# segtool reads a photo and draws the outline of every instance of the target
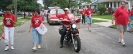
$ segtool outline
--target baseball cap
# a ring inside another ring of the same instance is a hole
[[[64,8],[64,10],[70,10],[68,8]]]

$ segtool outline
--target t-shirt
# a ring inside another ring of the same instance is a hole
[[[81,13],[84,17],[86,12],[84,8],[80,13],[80,15]]]
[[[38,15],[40,16],[32,16],[31,23],[32,23],[32,27],[35,28],[39,27],[40,25],[44,20],[42,17],[43,16]]]
[[[113,15],[115,16],[116,20],[116,25],[127,25],[128,24],[129,14],[128,9],[127,8],[123,9],[120,7],[118,8],[117,8]]]
[[[41,16],[45,16],[45,11],[41,11],[40,15],[41,13]]]
[[[14,20],[12,21],[16,22],[16,16],[15,18],[14,14],[6,14],[5,13],[4,18],[3,20],[4,26],[9,27],[14,27],[14,23],[10,20]]]
[[[86,15],[91,16],[93,14],[93,10],[90,8],[88,8],[85,12]]]

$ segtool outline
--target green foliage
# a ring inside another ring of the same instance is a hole
[[[104,11],[106,12],[102,15],[109,15],[109,12],[108,11]]]
[[[74,2],[70,1],[70,4],[69,2],[69,0],[44,0],[44,2],[43,3],[47,6],[58,6],[62,8],[69,7],[69,5],[72,7],[72,6],[76,7],[78,5]]]
[[[103,14],[106,8],[104,4],[98,4],[98,10],[101,16]]]
[[[82,0],[85,2],[91,2],[91,0]]]
[[[116,29],[118,28],[114,25],[108,26],[111,28]]]
[[[39,8],[39,4],[35,1],[37,0],[17,0],[18,3],[17,4],[18,6],[17,7],[19,11],[32,11],[36,8]]]
[[[0,10],[3,9],[1,10],[5,10],[5,8],[13,3],[13,0],[1,0],[0,3]]]
[[[100,18],[105,19],[112,20],[112,15],[111,14],[109,15],[96,15],[98,14],[94,15],[91,17],[96,18]]]
[[[32,11],[36,8],[39,8],[40,3],[39,5],[36,0],[17,0],[17,7],[18,11]],[[14,0],[1,0],[0,3],[0,9],[5,10],[6,7],[9,6],[13,9],[11,10],[14,10]]]

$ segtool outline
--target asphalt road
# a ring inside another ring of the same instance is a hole
[[[133,34],[129,33],[125,33],[125,39],[126,47],[123,47],[119,42],[118,44],[118,40],[119,34],[117,30],[101,26],[97,25],[95,25],[93,24],[91,28],[92,32],[89,32],[87,29],[87,25],[81,25],[80,33],[81,43],[81,51],[78,53],[74,52],[72,45],[73,44],[68,44],[64,43],[64,48],[60,48],[60,43],[59,45],[60,41],[59,43],[60,35],[58,33],[58,27],[59,29],[60,25],[52,25],[52,26],[47,24],[46,22],[45,25],[48,29],[48,31],[43,37],[43,41],[42,48],[37,50],[38,51],[34,52],[32,50],[33,45],[32,42],[32,33],[30,33],[28,32],[30,23],[28,22],[30,21],[27,22],[21,26],[16,29],[15,30],[15,44],[14,46],[15,50],[4,51],[5,46],[6,46],[3,40],[0,41],[0,54],[133,54]]]

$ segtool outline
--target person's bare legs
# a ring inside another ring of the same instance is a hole
[[[124,31],[120,31],[120,38],[122,45],[125,45],[124,38]]]
[[[91,28],[91,23],[88,23],[88,29],[91,33],[90,26]]]

